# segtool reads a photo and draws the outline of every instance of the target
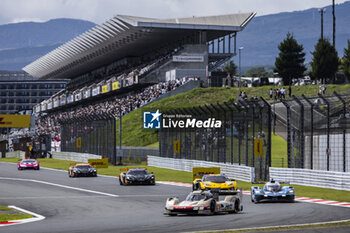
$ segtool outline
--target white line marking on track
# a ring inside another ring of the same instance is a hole
[[[64,185],[52,183],[44,181],[29,179],[16,178],[0,177],[0,179],[7,180],[8,180],[27,181],[32,182],[38,183],[45,184],[58,187],[75,190],[85,192],[97,194],[113,197],[119,197],[119,195],[118,195],[107,193],[91,190],[80,188]]]
[[[0,224],[0,227],[5,226],[10,226],[20,224],[32,222],[39,221],[45,219],[45,217],[41,215],[35,213],[15,206],[8,206],[9,208],[16,209],[20,211],[31,215],[35,217],[31,218],[24,219],[8,221],[6,224]]]
[[[97,198],[95,197],[101,198],[105,198],[104,196],[98,195],[93,195],[89,196],[45,196],[39,196],[33,197],[35,196],[29,197],[0,197],[0,200],[14,200],[37,199],[73,199],[90,198]]]

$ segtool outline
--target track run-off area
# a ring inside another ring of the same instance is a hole
[[[300,199],[293,203],[263,203],[255,204],[250,201],[249,195],[243,195],[243,201],[244,211],[238,214],[224,214],[208,216],[181,216],[171,217],[164,214],[164,207],[167,197],[178,197],[183,200],[191,190],[191,186],[187,184],[177,184],[169,182],[159,182],[154,186],[120,186],[117,177],[104,176],[81,178],[69,178],[67,172],[52,169],[30,170],[17,171],[16,164],[0,162],[0,206],[14,205],[45,217],[43,220],[24,224],[0,227],[0,232],[13,233],[17,232],[38,233],[55,233],[70,232],[74,233],[99,232],[107,233],[112,232],[183,232],[217,230],[300,224],[336,221],[350,219],[350,208],[345,208],[347,203],[341,206],[331,203],[317,204],[317,200],[312,201]],[[350,232],[350,226],[338,228],[336,232]],[[308,232],[313,232],[309,228]]]

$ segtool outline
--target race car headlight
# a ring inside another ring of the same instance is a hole
[[[204,182],[203,183],[204,185],[209,186],[212,184]]]
[[[255,193],[258,194],[262,194],[262,192],[258,190],[256,190]]]
[[[21,164],[19,165],[23,167],[27,165]]]
[[[175,208],[172,206],[167,206],[166,208],[169,210],[173,210]]]
[[[198,207],[193,207],[193,210],[198,210],[200,208]],[[203,208],[203,207],[202,206],[202,208]]]
[[[290,190],[289,192],[288,190],[288,194],[294,194],[294,190]]]

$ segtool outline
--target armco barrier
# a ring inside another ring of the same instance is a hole
[[[53,150],[52,155],[52,159],[67,160],[86,163],[88,162],[88,159],[101,159],[102,157],[102,156],[91,154],[85,153],[67,152],[54,152]]]
[[[169,158],[154,156],[147,156],[148,160],[148,165],[151,166],[171,169],[183,171],[192,172],[192,167],[221,167],[221,173],[226,175],[230,178],[250,182],[254,182],[254,168],[252,167],[242,166],[234,164],[224,163],[220,163],[205,161],[195,160],[179,159]]]
[[[291,168],[274,168],[270,167],[270,177],[276,180],[289,182],[291,184],[310,186],[325,188],[333,189],[350,191],[350,172],[338,172],[318,170],[303,169]]]

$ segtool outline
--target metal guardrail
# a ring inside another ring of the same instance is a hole
[[[255,173],[254,167],[250,167],[236,164],[222,163],[213,162],[207,161],[195,160],[181,159],[169,158],[154,156],[148,156],[148,165],[151,166],[171,169],[183,171],[192,172],[193,167],[221,167],[221,173],[226,175],[231,178],[248,182],[253,182]]]
[[[270,173],[270,178],[280,181],[284,181],[292,184],[310,186],[324,188],[350,191],[350,172],[338,172],[319,170],[304,169],[292,168],[273,168],[271,167],[269,171]]]

